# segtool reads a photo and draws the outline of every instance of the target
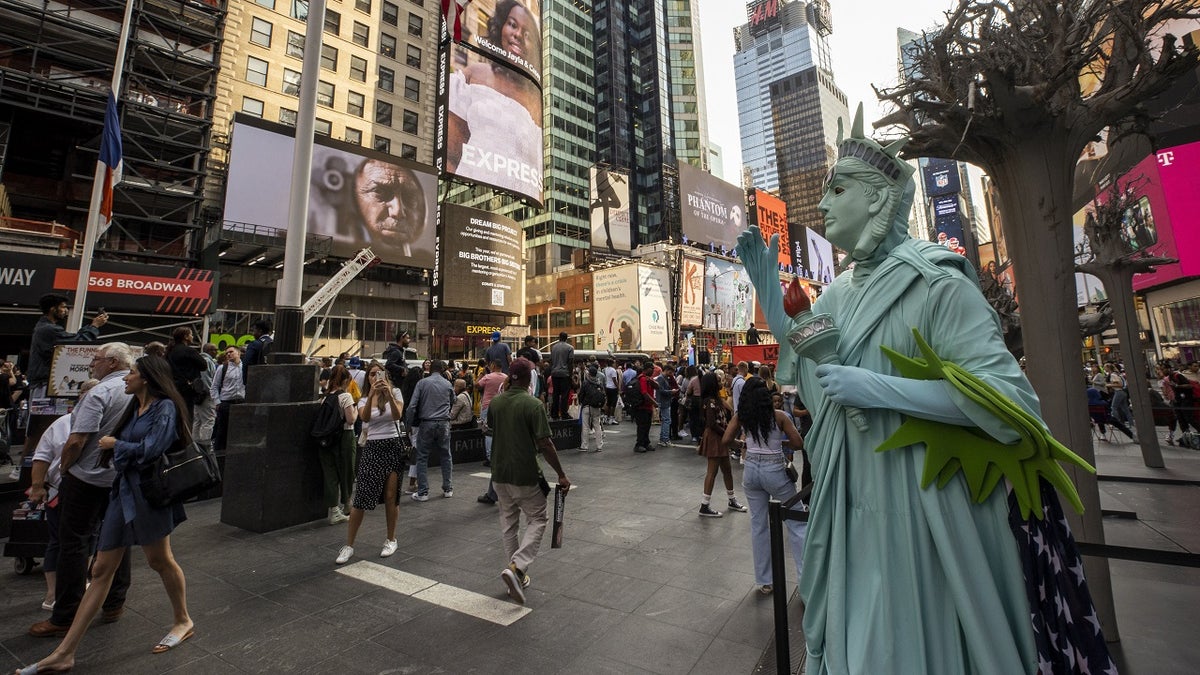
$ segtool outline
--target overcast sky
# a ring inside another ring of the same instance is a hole
[[[883,116],[870,85],[889,86],[896,84],[898,52],[896,33],[899,26],[918,33],[942,22],[944,11],[955,5],[955,0],[832,0],[833,33],[830,39],[833,56],[834,79],[847,96],[852,114],[858,102],[863,101],[867,124]],[[710,140],[722,148],[725,179],[740,185],[741,149],[733,66],[733,28],[746,22],[745,0],[692,0],[698,5]]]

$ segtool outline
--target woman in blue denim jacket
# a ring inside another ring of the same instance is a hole
[[[169,538],[171,531],[186,518],[181,506],[160,508],[150,505],[143,496],[140,487],[140,473],[178,442],[191,443],[190,425],[183,400],[173,383],[171,369],[166,360],[157,356],[144,356],[137,361],[125,379],[127,393],[135,396],[124,417],[117,437],[105,436],[97,442],[102,451],[101,464],[112,462],[119,472],[101,528],[91,583],[84,595],[71,628],[55,651],[47,658],[22,670],[22,674],[66,672],[73,667],[76,651],[89,625],[98,613],[127,547],[140,545],[150,567],[159,573],[172,605],[174,618],[170,632],[151,649],[153,653],[165,653],[193,635],[193,622],[187,610],[184,574],[172,555]]]

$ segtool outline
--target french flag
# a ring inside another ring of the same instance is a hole
[[[99,212],[99,226],[98,237],[103,236],[112,222],[113,200],[113,187],[121,182],[122,176],[123,153],[120,127],[115,96],[111,91],[108,96],[99,156],[99,162],[104,166],[104,177],[101,202]]]
[[[446,25],[450,33],[451,40],[455,42],[461,42],[462,38],[462,15],[466,7],[470,0],[441,0],[441,5],[443,14],[446,20]]]

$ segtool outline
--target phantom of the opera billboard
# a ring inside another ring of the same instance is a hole
[[[313,151],[308,212],[308,234],[332,237],[334,256],[350,258],[368,245],[381,261],[392,264],[431,269],[433,265],[437,195],[437,178],[433,168],[379,152],[318,136]],[[240,224],[278,230],[281,237],[287,229],[291,173],[295,141],[293,128],[238,114],[233,129],[224,216],[226,224]]]
[[[542,61],[541,0],[470,0],[462,10],[460,41],[525,73],[537,83],[541,84]]]
[[[488,212],[452,204],[444,204],[436,255],[439,264],[434,268],[432,309],[452,308],[517,315],[523,314],[524,267],[522,261],[524,238],[523,229],[512,219]]]
[[[595,325],[595,342],[598,347],[615,351],[660,351],[668,348],[670,331],[669,304],[669,271],[664,268],[635,263],[594,271],[593,276],[593,314]]]
[[[627,174],[605,167],[595,166],[590,169],[590,209],[591,247],[594,252],[616,254],[629,254],[631,250],[630,201],[629,178]]]
[[[778,256],[779,264],[785,268],[793,265],[792,247],[787,219],[787,206],[783,200],[761,189],[754,188],[748,191],[748,211],[751,217],[751,223],[758,226],[765,241],[769,244],[772,235],[779,234],[779,251]]]
[[[678,167],[679,179],[681,226],[685,241],[710,247],[712,252],[726,252],[735,249],[737,235],[747,227],[745,212],[745,195],[743,190],[685,162],[680,162]]]

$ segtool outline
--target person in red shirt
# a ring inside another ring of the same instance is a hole
[[[634,452],[639,453],[656,450],[649,440],[649,431],[655,406],[657,386],[654,381],[654,374],[655,366],[651,361],[644,365],[641,373],[629,384],[638,386],[642,394],[642,403],[632,411],[636,425],[637,432]]]
[[[493,397],[500,392],[502,384],[508,379],[503,370],[503,364],[499,361],[493,361],[488,364],[489,372],[481,377],[476,384],[476,388],[481,394],[480,406],[481,410],[480,419],[484,421],[485,429],[485,450],[486,456],[485,467],[490,467],[490,463],[492,447],[492,436],[486,426],[488,407]],[[487,504],[496,504],[497,498],[493,485],[489,480],[488,491],[477,498],[477,502]]]

